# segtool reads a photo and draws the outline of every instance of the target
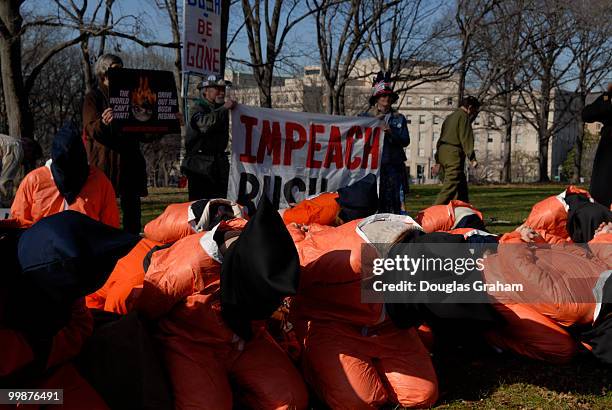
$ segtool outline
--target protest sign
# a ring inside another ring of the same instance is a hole
[[[378,174],[384,135],[381,126],[381,121],[373,117],[349,117],[307,113],[290,112],[239,105],[232,110],[232,163],[227,197],[253,209],[258,203],[264,191],[276,207],[284,208],[307,197],[323,192],[335,191],[356,181],[371,173]]]
[[[183,67],[183,72],[198,74],[205,76],[213,74],[217,75],[221,75],[221,0],[185,0],[183,6],[184,13],[183,16],[184,25],[183,32],[183,53],[182,57]]]
[[[179,111],[177,91],[173,73],[169,71],[143,70],[119,68],[121,69],[109,69],[108,75],[109,79],[109,103],[113,111],[113,131],[120,133],[148,133],[159,134],[180,133],[180,123],[177,116]]]

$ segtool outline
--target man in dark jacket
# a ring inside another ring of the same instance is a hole
[[[594,200],[608,208],[612,202],[612,184],[610,184],[610,177],[612,174],[612,83],[610,83],[606,92],[599,97],[591,104],[585,107],[582,113],[582,118],[584,122],[600,122],[604,125],[601,131],[601,138],[596,151],[591,179],[590,189],[590,193]]]
[[[215,76],[211,76],[198,85],[198,89],[202,90],[202,98],[197,100],[193,114],[188,124],[185,144],[186,154],[181,167],[182,171],[188,178],[189,201],[202,199],[225,198],[227,194],[227,187],[229,175],[229,162],[226,150],[229,139],[229,112],[237,103],[232,99],[225,100],[226,86],[232,84]]]
[[[88,156],[89,163],[101,169],[111,181],[117,195],[120,199],[123,216],[123,228],[130,233],[141,233],[141,202],[140,198],[147,195],[147,180],[146,163],[140,148],[140,142],[145,142],[145,136],[118,135],[112,131],[111,123],[113,119],[113,113],[109,103],[109,85],[107,73],[109,68],[119,68],[124,67],[122,61],[117,55],[105,54],[98,59],[95,66],[99,86],[86,95],[83,107],[84,141]]]

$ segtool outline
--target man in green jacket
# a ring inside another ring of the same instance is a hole
[[[442,125],[441,135],[437,143],[436,161],[440,168],[441,179],[443,182],[443,186],[436,199],[436,205],[449,203],[453,199],[469,202],[467,180],[465,172],[465,160],[468,159],[473,168],[477,166],[474,150],[474,136],[471,124],[479,113],[480,105],[478,99],[472,96],[467,96],[460,102],[460,107],[447,117]]]
[[[231,85],[231,83],[212,75],[198,85],[198,89],[202,90],[202,98],[197,100],[194,108],[194,112],[187,126],[187,133],[185,141],[186,154],[180,169],[188,180],[189,200],[225,198],[227,194],[227,188],[229,173],[229,159],[226,150],[229,139],[229,111],[235,107],[236,102],[230,99],[226,100],[225,96],[226,86]]]

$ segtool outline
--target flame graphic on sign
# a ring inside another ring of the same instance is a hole
[[[149,78],[146,76],[139,76],[139,84],[138,88],[132,91],[131,96],[132,112],[135,118],[140,121],[147,121],[151,118],[155,104],[157,99],[156,95],[149,86]]]

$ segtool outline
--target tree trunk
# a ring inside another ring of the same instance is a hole
[[[177,0],[172,0],[168,5],[171,9],[167,11],[171,22],[173,42],[180,44],[181,40],[181,36],[178,18],[178,7]],[[183,88],[182,67],[182,49],[178,47],[174,50],[175,54],[175,58],[173,72],[175,79],[176,85],[180,95]],[[185,114],[186,112],[185,102],[184,98],[179,98],[178,104],[180,113]],[[186,129],[184,125],[181,128],[181,152],[183,152],[184,139],[186,135]],[[224,55],[222,55],[221,64],[224,65]],[[224,42],[222,37],[221,46],[223,50]]]
[[[338,91],[337,102],[338,100],[337,107],[337,114],[340,115],[346,115],[345,98],[345,86],[341,86]]]
[[[545,69],[547,74],[544,76],[540,90],[540,115],[538,119],[539,154],[539,182],[546,182],[550,181],[548,173],[548,148],[551,136],[548,126],[548,119],[550,114],[551,98],[551,92],[552,88],[550,85],[552,74],[552,69],[548,70]]]
[[[0,60],[2,79],[2,84],[5,101],[9,135],[18,138],[32,138],[33,131],[31,115],[28,104],[28,99],[24,89],[21,62],[21,45],[20,34],[22,19],[19,9],[22,1],[16,0],[2,0],[0,4],[0,18],[3,31],[0,36]]]
[[[571,180],[574,184],[580,183],[580,181],[582,170],[582,161],[584,146],[584,136],[585,134],[584,129],[585,125],[582,119],[581,113],[585,106],[586,100],[586,94],[584,90],[586,90],[586,86],[581,82],[581,93],[580,95],[577,119],[578,123],[578,131],[574,148],[575,150],[574,154],[573,174]]]
[[[260,106],[266,108],[272,108],[272,98],[271,91],[272,85],[273,67],[265,67],[262,77],[262,81],[258,83],[260,91]]]
[[[331,114],[330,115],[334,113],[334,86],[332,83],[328,82],[327,99],[327,105],[326,110],[327,114]]]
[[[89,45],[89,39],[87,36],[80,44],[82,55],[82,68],[84,76],[85,88],[85,95],[94,89],[95,84],[95,80],[92,74],[91,63],[91,55]]]
[[[504,117],[505,125],[504,148],[504,160],[502,172],[502,182],[507,183],[512,183],[512,114],[513,116],[512,107],[512,93],[507,93],[504,99],[505,107]]]
[[[549,139],[548,132],[545,128],[538,131],[539,145],[539,156],[538,160],[539,170],[539,182],[549,182],[550,180],[548,173],[548,155]]]

